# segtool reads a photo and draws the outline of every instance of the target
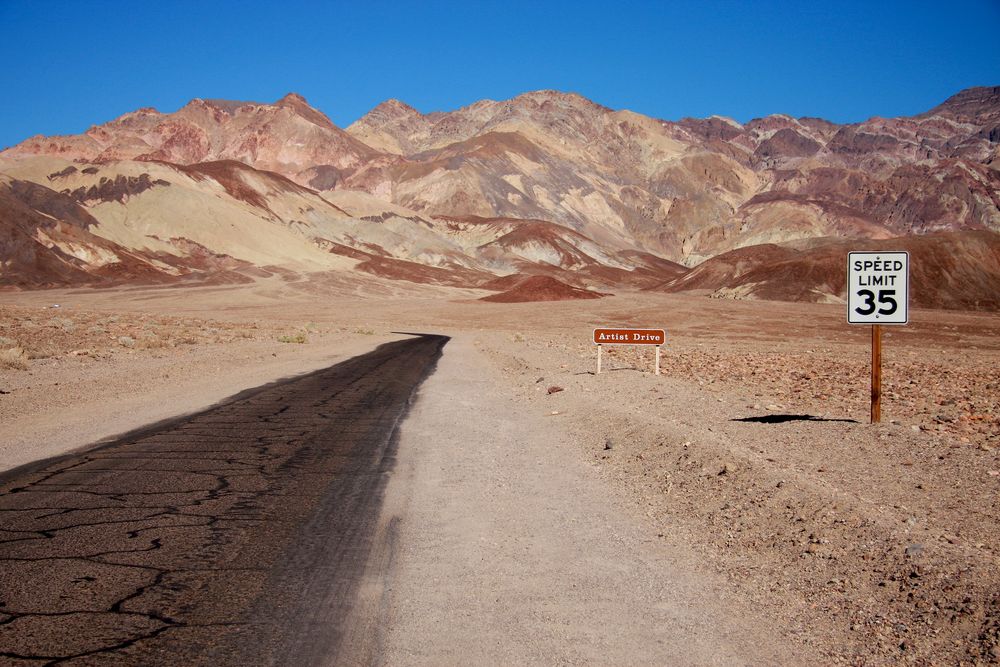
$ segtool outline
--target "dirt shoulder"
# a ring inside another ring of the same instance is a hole
[[[556,336],[518,333],[492,337],[484,344],[529,414],[553,414],[574,434],[577,453],[667,534],[693,545],[745,598],[783,619],[786,632],[814,645],[825,662],[857,664],[987,664],[1000,652],[1000,464],[996,370],[1000,357],[993,351],[943,349],[932,338],[895,343],[888,366],[889,386],[885,425],[867,425],[866,347],[860,344],[812,340],[799,345],[743,339],[724,343],[683,337],[664,356],[664,376],[652,376],[652,351],[621,347],[605,354],[605,373],[596,376],[594,348]]]
[[[64,453],[158,421],[200,410],[246,389],[316,369],[371,350],[379,344],[402,336],[366,329],[277,322],[225,321],[138,313],[0,306],[0,336],[5,350],[19,350],[0,371],[0,471]]]
[[[426,381],[401,429],[397,460],[386,495],[383,520],[395,547],[384,572],[370,577],[384,588],[368,591],[368,600],[380,600],[382,638],[378,665],[546,665],[569,664],[649,665],[733,665],[802,664],[807,661],[796,642],[777,630],[774,621],[734,596],[725,578],[699,565],[695,552],[674,534],[660,536],[651,521],[628,510],[594,473],[565,421],[515,400],[477,340],[468,335],[455,337],[446,347],[435,374]]]

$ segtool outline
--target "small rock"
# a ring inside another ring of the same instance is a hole
[[[919,543],[909,544],[905,549],[904,552],[907,557],[915,557],[921,555],[924,549],[923,545]]]
[[[605,441],[604,450],[612,450],[613,448],[613,444],[612,440],[609,438]]]
[[[559,392],[564,391],[563,387],[553,385],[548,387],[547,392],[550,395]]]
[[[916,432],[920,432],[921,429],[919,425],[912,425],[911,427],[911,431]]]

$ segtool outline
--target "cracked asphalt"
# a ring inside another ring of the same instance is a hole
[[[345,642],[345,627],[374,540],[384,487],[394,462],[396,429],[420,383],[433,371],[447,337],[421,336],[386,344],[369,353],[305,376],[256,389],[198,414],[137,432],[92,450],[16,469],[0,477],[0,660],[5,665],[235,665],[344,663],[362,649]]]

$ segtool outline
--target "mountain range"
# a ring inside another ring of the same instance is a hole
[[[772,115],[743,124],[722,116],[668,121],[602,106],[575,94],[539,90],[504,101],[484,100],[454,111],[422,113],[398,100],[385,101],[347,128],[339,128],[298,94],[289,94],[273,104],[195,99],[172,114],[145,107],[75,136],[35,136],[0,153],[0,285],[19,288],[152,282],[243,282],[263,277],[325,274],[346,285],[395,281],[500,290],[502,284],[537,284],[509,277],[543,276],[570,287],[566,295],[632,289],[704,292],[717,297],[840,301],[845,293],[846,250],[904,248],[912,253],[915,306],[1000,310],[1000,86],[963,90],[922,115],[840,125],[821,119]]]

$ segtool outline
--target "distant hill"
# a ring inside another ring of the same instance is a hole
[[[195,99],[172,114],[144,108],[74,136],[36,136],[0,153],[0,239],[0,285],[24,287],[120,281],[208,280],[214,274],[251,279],[276,267],[301,272],[333,272],[447,286],[476,287],[505,274],[544,275],[577,288],[703,289],[745,298],[839,299],[834,253],[871,242],[921,250],[939,271],[990,259],[991,233],[1000,233],[1000,87],[963,90],[924,114],[902,118],[875,118],[849,125],[777,114],[742,124],[719,116],[670,122],[605,107],[575,94],[540,90],[503,101],[484,100],[451,112],[422,113],[398,100],[386,101],[344,130],[295,93],[269,103]],[[935,291],[927,306],[989,308],[994,266],[983,265],[975,298],[952,292],[958,285]],[[25,182],[35,185],[33,199],[64,202],[56,211],[25,213]]]

